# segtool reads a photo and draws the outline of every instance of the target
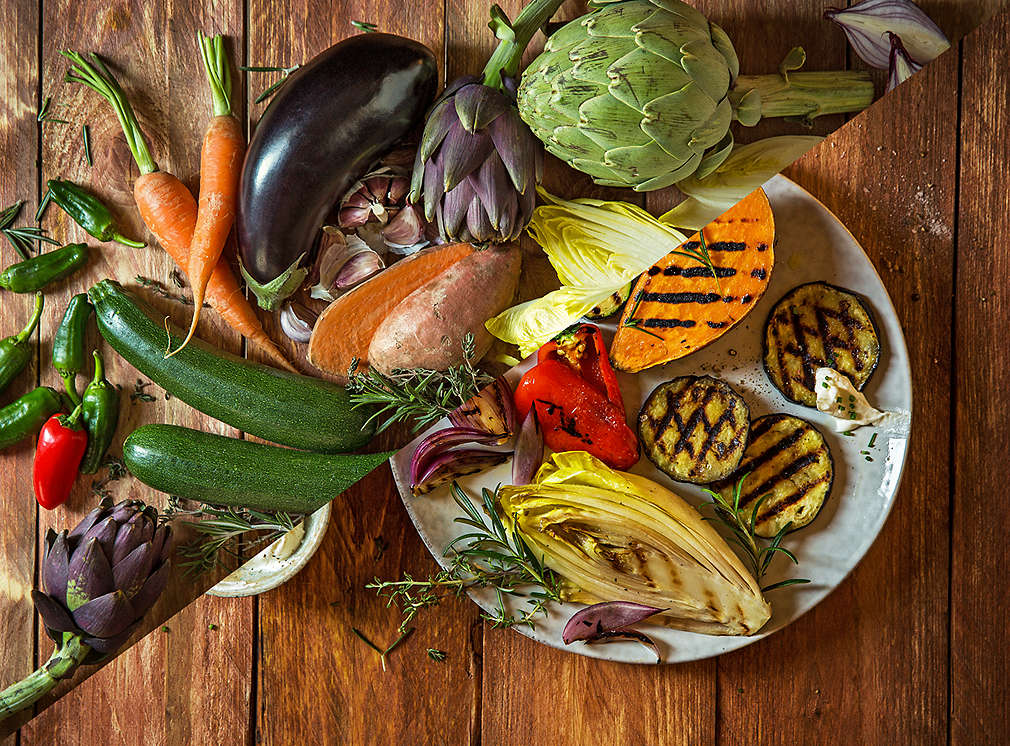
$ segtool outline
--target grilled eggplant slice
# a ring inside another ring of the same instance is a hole
[[[810,407],[816,407],[815,373],[818,368],[827,367],[847,375],[857,389],[862,389],[878,364],[880,352],[880,340],[869,309],[857,296],[846,290],[821,282],[813,282],[796,287],[779,300],[769,315],[765,328],[763,357],[766,374],[775,387],[789,400]]]
[[[743,456],[749,432],[749,410],[745,401],[725,382],[711,377],[684,376],[661,384],[648,397],[639,415],[638,426],[640,438],[649,459],[662,471],[677,481],[705,484],[725,478],[736,470]]]
[[[616,291],[586,314],[586,318],[592,320],[599,320],[611,317],[620,311],[630,296],[634,282]]]
[[[772,538],[789,523],[789,530],[802,529],[814,520],[830,493],[833,483],[833,462],[829,448],[822,434],[810,423],[800,418],[784,414],[773,414],[755,419],[750,428],[750,439],[736,474],[718,485],[718,492],[731,500],[736,482],[745,475],[738,506],[749,514],[760,500],[760,507],[755,518],[755,533],[761,537]]]

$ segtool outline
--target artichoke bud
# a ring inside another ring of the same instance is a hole
[[[769,620],[771,611],[755,579],[718,533],[693,507],[664,487],[642,476],[613,470],[585,452],[554,453],[529,485],[500,487],[498,500],[505,520],[514,528],[544,565],[561,576],[566,599],[590,604],[601,601],[624,601],[663,610],[653,620],[680,629],[708,634],[753,635]]]
[[[543,152],[540,144],[520,118],[514,102],[505,91],[485,85],[476,76],[464,76],[450,84],[432,109],[425,126],[416,158],[409,201],[423,204],[425,218],[437,224],[440,236],[447,241],[467,241],[475,244],[504,243],[516,239],[529,222],[535,203],[535,188],[542,172]]]
[[[114,506],[107,498],[71,531],[47,532],[42,570],[42,590],[33,590],[32,597],[49,635],[60,646],[66,633],[79,636],[92,650],[85,662],[93,662],[116,651],[125,641],[137,623],[160,596],[168,580],[172,547],[170,526],[157,526],[157,510],[139,501],[127,500]]]

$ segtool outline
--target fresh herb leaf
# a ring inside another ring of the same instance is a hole
[[[70,123],[66,120],[53,118],[50,113],[52,97],[47,97],[44,102],[38,114],[37,119],[38,123],[43,123],[47,122],[51,123],[68,124]]]
[[[671,253],[697,261],[708,268],[716,282],[717,288],[720,295],[722,294],[721,285],[718,274],[710,257],[709,252],[703,230],[698,232],[699,238],[699,246],[697,249],[690,247],[688,243],[683,244],[683,248],[676,249]]]
[[[82,124],[82,135],[86,160],[89,167],[93,167],[93,162],[90,145],[89,130],[87,124]]]
[[[352,28],[353,27],[360,30],[365,33],[372,33],[378,30],[377,24],[373,23],[354,20],[351,21]]]
[[[636,329],[651,336],[663,341],[663,337],[657,333],[651,331],[643,326],[643,319],[637,317],[638,311],[643,299],[643,295],[640,291],[636,296],[635,303],[627,319],[623,322],[623,326]]]
[[[419,431],[446,416],[479,392],[493,378],[474,367],[475,341],[472,334],[467,334],[462,341],[464,361],[461,366],[448,368],[445,372],[424,369],[394,370],[388,377],[372,369],[359,374],[357,357],[353,360],[348,372],[347,388],[353,407],[376,406],[380,408],[367,420],[379,422],[376,432],[381,432],[397,422],[414,421],[414,432]]]
[[[46,231],[36,226],[30,226],[17,228],[11,227],[19,214],[24,203],[22,199],[0,212],[0,231],[17,252],[23,260],[27,260],[34,251],[33,244],[37,242],[43,242],[59,246],[59,242],[46,235]]]
[[[430,659],[436,662],[443,662],[446,660],[447,654],[446,652],[438,649],[432,648],[427,648],[427,654]]]
[[[274,94],[285,81],[290,74],[300,68],[300,63],[289,67],[271,66],[240,66],[240,70],[248,72],[282,72],[283,76],[277,81],[264,90],[255,100],[256,104],[261,103]]]
[[[117,481],[127,475],[128,472],[122,459],[107,455],[103,460],[101,466],[106,466],[108,470],[104,477],[92,481],[91,489],[92,493],[100,499],[111,497],[111,492],[105,487],[112,482]]]
[[[405,630],[401,629],[399,637],[384,650],[380,648],[358,629],[353,626],[351,629],[354,634],[372,649],[379,654],[381,665],[384,673],[386,670],[386,660],[389,654],[411,635],[414,631],[414,627]]]
[[[143,380],[138,378],[135,383],[134,390],[130,395],[131,404],[137,401],[150,402],[155,401],[155,397],[145,391],[146,387],[152,385],[151,381],[144,382]]]
[[[729,531],[731,542],[739,546],[759,585],[776,554],[783,554],[795,564],[799,562],[792,552],[781,545],[782,539],[791,526],[791,522],[785,524],[769,543],[764,544],[755,533],[756,519],[761,506],[772,495],[770,493],[761,497],[750,511],[741,508],[740,503],[744,482],[750,474],[744,474],[734,486],[732,497],[728,499],[721,494],[709,489],[703,489],[712,499],[708,502],[702,504],[701,508],[712,507],[713,516],[705,516],[705,520],[721,522]],[[761,591],[764,592],[789,585],[809,583],[809,579],[792,579],[761,587]]]

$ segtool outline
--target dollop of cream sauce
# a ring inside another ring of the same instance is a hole
[[[822,367],[815,372],[815,387],[817,398],[817,409],[832,416],[836,432],[849,432],[861,427],[871,425],[886,429],[903,429],[908,427],[909,413],[878,410],[869,404],[865,396],[858,391],[847,376],[830,368]]]

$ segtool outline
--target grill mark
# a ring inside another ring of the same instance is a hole
[[[765,243],[759,243],[757,246],[757,251],[759,252],[763,252],[767,250],[769,246]]]
[[[667,304],[683,304],[690,303],[709,304],[719,301],[722,297],[716,293],[680,292],[653,292],[643,291],[641,295],[642,302],[651,302]]]
[[[784,498],[770,507],[767,511],[763,511],[758,515],[757,520],[759,522],[772,518],[778,515],[788,508],[800,501],[812,490],[816,487],[828,481],[829,475],[825,474],[800,491],[795,492]]]
[[[690,441],[690,437],[697,428],[699,423],[704,420],[707,427],[708,423],[705,415],[705,407],[718,392],[715,387],[707,386],[700,402],[695,402],[696,406],[695,410],[691,413],[686,422],[681,418],[679,411],[675,410],[673,418],[678,430],[678,438],[673,445],[673,455],[677,454],[685,450],[693,460],[697,456],[693,446]],[[693,384],[686,388],[685,392],[697,390]]]
[[[744,507],[758,497],[770,492],[778,482],[786,481],[796,473],[816,462],[818,458],[818,452],[814,451],[798,457],[781,471],[767,479],[756,488],[741,496],[740,506]]]
[[[729,322],[725,321],[718,322],[708,321],[707,324],[711,329],[717,329],[724,328],[728,326]]]
[[[675,412],[675,407],[672,398],[675,395],[669,390],[665,390],[666,405],[666,409],[660,421],[654,429],[654,433],[653,437],[655,442],[659,442],[663,434],[668,429]]]
[[[647,318],[642,321],[641,326],[649,328],[676,328],[680,327],[687,328],[693,328],[697,323],[693,320],[666,319],[656,318]]]
[[[770,446],[765,450],[746,461],[747,471],[753,473],[758,469],[781,452],[795,445],[802,437],[805,433],[804,428],[797,428]],[[743,464],[739,470],[743,471]]]
[[[689,472],[692,476],[696,476],[701,467],[701,463],[714,446],[716,438],[720,435],[727,422],[733,430],[735,434],[729,445],[734,450],[739,444],[739,435],[733,427],[735,420],[733,414],[737,404],[737,399],[732,397],[728,406],[715,422],[707,427],[707,436],[699,452],[694,457],[695,463]]]
[[[707,267],[703,266],[685,267],[681,267],[677,265],[669,265],[662,270],[663,276],[678,276],[686,278],[691,278],[712,277],[712,271]],[[713,266],[716,275],[721,278],[729,278],[736,275],[738,269],[731,267]],[[659,274],[659,268],[657,265],[649,269],[649,275]],[[657,272],[652,272],[654,268]]]
[[[767,271],[763,268],[756,268],[751,270],[750,277],[760,280],[765,280],[767,276]]]
[[[782,415],[770,415],[760,418],[752,423],[750,431],[753,438],[755,440],[769,430],[782,419]]]
[[[747,246],[746,242],[719,241],[715,242],[707,243],[707,248],[709,252],[716,251],[737,252],[746,250]],[[699,250],[702,244],[698,241],[690,241],[683,244],[683,248],[687,250]]]
[[[807,345],[803,327],[800,321],[799,312],[793,307],[790,314],[790,319],[794,337],[796,341],[798,355],[803,363],[803,385],[809,390],[813,390],[814,382],[814,376],[813,371],[810,367],[807,359],[808,355],[809,346]],[[795,388],[791,379],[790,381],[790,392],[793,393],[795,399]],[[785,378],[786,373],[786,369],[783,365],[783,375]]]

